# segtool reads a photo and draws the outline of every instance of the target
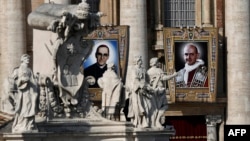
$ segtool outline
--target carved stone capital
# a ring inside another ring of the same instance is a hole
[[[207,126],[216,126],[216,124],[221,122],[222,120],[222,116],[220,115],[206,115],[206,122]]]

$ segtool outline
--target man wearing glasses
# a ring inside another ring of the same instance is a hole
[[[84,77],[91,76],[93,76],[95,78],[95,82],[94,85],[91,85],[88,87],[93,88],[99,88],[99,86],[97,82],[98,78],[102,77],[103,73],[107,70],[107,63],[106,65],[108,58],[109,60],[109,47],[106,45],[103,44],[97,47],[95,55],[96,59],[96,63],[95,63],[84,69]]]

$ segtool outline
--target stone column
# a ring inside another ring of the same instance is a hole
[[[1,36],[0,41],[0,62],[1,68],[4,67],[2,68],[6,67],[4,65],[5,59],[4,61],[3,55],[6,54],[7,50],[6,50],[7,48],[5,44],[6,44],[6,38],[5,34],[6,30],[5,31],[7,22],[6,20],[7,20],[6,18],[5,11],[7,11],[6,8],[7,10],[6,5],[6,1],[0,1],[0,38]],[[4,69],[0,69],[0,80],[2,80],[3,73],[2,70]]]
[[[7,40],[6,41],[7,44],[5,46],[8,48],[6,53],[8,60],[9,65],[7,66],[8,70],[12,70],[15,66],[16,67],[20,65],[20,58],[22,54],[26,53],[26,24],[25,5],[25,0],[17,0],[19,1],[13,0],[8,0],[6,7],[7,7],[6,14],[6,18],[7,24],[6,29],[6,33],[5,35]]]
[[[217,133],[218,132],[217,129],[217,124],[221,122],[222,120],[221,116],[219,115],[208,115],[206,116],[207,132],[207,141],[216,141],[218,140]]]
[[[250,19],[249,15],[250,11],[250,0],[242,0],[235,2],[235,0],[225,0],[225,33],[227,44],[227,89],[228,87],[227,94],[228,98],[227,107],[227,118],[226,125],[231,124],[240,124],[244,125],[246,124],[250,125],[250,89],[249,85],[250,79],[250,62],[249,64],[250,58]]]
[[[203,2],[203,14],[204,12],[203,21],[203,26],[207,27],[211,27],[212,26],[211,21],[211,7],[210,0],[203,0],[204,4]]]
[[[100,0],[100,9],[99,11],[104,13],[107,16],[103,16],[100,20],[101,24],[104,25],[118,25],[118,15],[119,15],[117,11],[118,11],[118,1],[116,0],[104,0],[106,1]]]
[[[4,80],[6,77],[8,73],[8,69],[7,68],[8,65],[7,48],[8,50],[7,45],[6,39],[7,41],[6,34],[7,20],[6,16],[5,11],[7,11],[7,9],[6,5],[7,1],[0,0],[0,37],[0,67],[1,65],[0,74],[0,88],[5,88],[4,87]],[[2,97],[3,93],[3,89],[2,89],[0,93],[0,98]],[[1,108],[1,103],[0,105],[0,110]]]
[[[155,7],[154,5],[155,9],[155,13],[154,11],[155,15],[155,23],[156,23],[155,27],[157,28],[159,25],[161,29],[162,25],[163,27],[162,22],[162,0],[159,0],[155,1]]]
[[[155,27],[156,37],[156,41],[154,45],[153,44],[153,49],[157,50],[162,49],[163,49],[163,31],[162,16],[162,7],[161,9],[162,4],[162,0],[158,0],[156,1],[155,2],[154,8],[155,10],[154,14],[155,16]]]
[[[224,124],[225,126],[224,122],[225,123],[223,120],[219,126],[219,135],[218,140],[220,141],[224,141]]]
[[[26,28],[25,5],[26,1],[24,0],[1,0],[0,5],[0,24],[1,46],[1,52],[0,58],[1,62],[0,77],[0,86],[1,90],[0,95],[1,98],[3,87],[4,89],[4,81],[14,68],[20,65],[20,59],[22,54],[26,53]]]
[[[147,68],[148,60],[148,54],[147,35],[147,30],[146,11],[146,1],[144,0],[121,0],[120,3],[120,25],[128,25],[130,26],[129,31],[130,38],[129,39],[129,51],[128,56],[129,54],[128,61],[128,69],[127,74],[130,74],[130,68],[133,64],[133,62],[134,56],[138,56],[138,55],[142,56],[143,61],[143,65]]]

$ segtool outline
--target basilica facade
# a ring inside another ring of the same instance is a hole
[[[141,55],[145,69],[149,67],[149,60],[153,57],[158,57],[162,64],[162,69],[167,71],[171,64],[167,63],[166,52],[165,29],[185,29],[190,30],[211,28],[216,29],[216,66],[215,91],[213,100],[209,101],[195,100],[170,100],[168,110],[165,112],[166,120],[165,126],[172,125],[176,128],[176,135],[169,139],[174,141],[191,140],[203,141],[210,140],[218,140],[223,141],[224,137],[224,125],[250,125],[250,88],[248,83],[250,79],[249,71],[250,67],[249,63],[250,59],[250,32],[249,17],[250,1],[246,0],[235,1],[233,0],[87,0],[90,6],[90,12],[95,13],[99,11],[103,12],[105,16],[100,19],[101,26],[105,27],[120,26],[125,25],[129,27],[129,33],[127,59],[126,65],[128,69],[133,63],[133,56]],[[41,59],[35,56],[43,56],[39,51],[43,46],[42,40],[48,40],[55,37],[45,31],[31,28],[28,23],[28,15],[43,3],[67,4],[78,4],[82,0],[0,0],[0,63],[1,67],[0,72],[0,84],[1,90],[4,86],[4,78],[10,74],[12,69],[19,65],[21,55],[27,53],[33,58],[31,67],[34,71],[38,71],[41,64]],[[208,45],[208,50],[213,46]],[[1,91],[0,98],[3,96]]]

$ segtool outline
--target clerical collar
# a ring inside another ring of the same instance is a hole
[[[102,65],[97,64],[99,65],[98,66],[102,69],[106,66],[106,64]]]

